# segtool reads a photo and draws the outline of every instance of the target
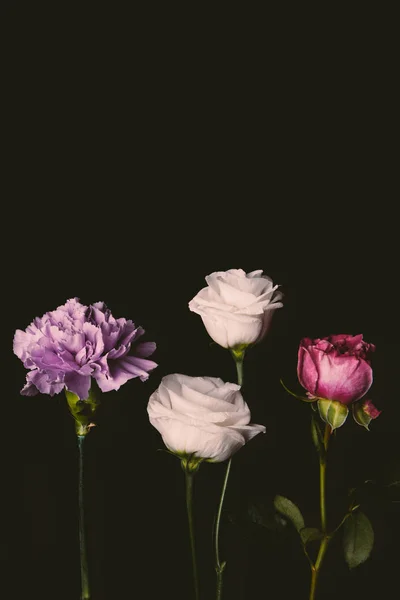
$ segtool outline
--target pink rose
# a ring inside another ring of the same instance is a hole
[[[326,338],[312,340],[306,337],[301,341],[298,354],[298,377],[301,384],[307,391],[309,397],[322,398],[337,401],[343,404],[347,405],[356,401],[365,395],[371,386],[373,379],[373,375],[369,358],[371,353],[375,350],[375,345],[364,342],[362,334],[354,336],[348,335],[334,335]]]

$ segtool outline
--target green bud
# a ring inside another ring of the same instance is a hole
[[[324,422],[330,425],[333,431],[338,428],[342,426],[346,420],[349,412],[347,406],[337,401],[330,400],[322,398],[318,398],[318,408],[320,416]]]
[[[379,416],[381,412],[374,406],[370,400],[362,400],[357,402],[352,405],[352,409],[353,417],[356,423],[364,427],[369,431],[369,425],[371,420],[375,419]]]
[[[95,412],[100,402],[96,397],[93,388],[89,392],[89,397],[84,400],[80,400],[78,396],[65,389],[65,393],[69,408],[72,415],[75,420],[75,424],[76,434],[79,436],[85,436],[95,424],[94,421]]]
[[[245,353],[249,346],[249,344],[241,344],[231,348],[230,349],[232,354],[235,361],[242,361],[244,358]]]
[[[184,453],[175,453],[181,461],[181,466],[184,471],[190,473],[195,473],[199,470],[200,465],[204,460],[203,458],[194,456],[193,454],[189,455]]]

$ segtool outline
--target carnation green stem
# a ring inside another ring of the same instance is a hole
[[[90,592],[88,574],[88,569],[86,547],[85,527],[84,520],[84,486],[83,482],[84,470],[84,445],[85,435],[78,435],[79,461],[79,531],[80,553],[81,581],[81,600],[90,600]]]
[[[232,462],[232,458],[230,458],[228,462],[225,475],[219,504],[216,518],[214,538],[215,542],[215,568],[217,575],[216,600],[221,600],[222,596],[223,578],[223,573],[226,565],[226,561],[221,562],[219,548],[219,536],[220,522],[224,500]],[[232,354],[236,364],[238,385],[243,386],[243,366],[245,349],[240,349],[238,350],[232,350]]]
[[[191,548],[192,560],[193,573],[194,587],[195,599],[199,600],[199,584],[197,566],[196,553],[194,532],[193,513],[193,484],[194,472],[191,472],[187,469],[185,469],[186,493],[186,500],[189,530]]]
[[[326,424],[323,443],[324,443],[324,453],[320,453],[319,459],[320,465],[320,503],[321,525],[321,530],[323,535],[315,564],[310,565],[312,574],[311,579],[311,584],[309,600],[315,600],[316,596],[318,577],[331,537],[327,532],[326,501],[326,459],[331,429],[330,425]]]

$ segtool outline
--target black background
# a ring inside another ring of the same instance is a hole
[[[318,464],[309,431],[309,408],[287,395],[278,382],[282,376],[291,389],[299,389],[296,379],[297,347],[301,337],[360,332],[377,347],[373,363],[375,380],[368,397],[384,412],[367,433],[349,419],[333,441],[328,476],[328,517],[335,524],[345,509],[347,489],[370,478],[385,483],[400,479],[398,368],[397,224],[393,207],[398,194],[395,140],[398,132],[390,66],[390,31],[385,38],[384,60],[376,58],[374,35],[354,41],[364,31],[356,19],[333,35],[324,27],[312,32],[297,28],[297,14],[260,21],[256,15],[173,15],[154,8],[149,14],[76,16],[66,28],[66,16],[32,14],[16,3],[4,20],[6,101],[3,171],[5,207],[2,244],[4,321],[3,326],[2,478],[0,554],[4,568],[0,584],[4,597],[72,600],[79,597],[79,565],[77,527],[77,450],[73,424],[63,397],[20,397],[26,371],[11,351],[14,329],[24,328],[36,317],[77,295],[85,305],[103,299],[115,315],[130,318],[146,329],[146,339],[156,341],[158,367],[144,385],[136,379],[103,397],[96,428],[89,435],[86,449],[86,505],[92,600],[172,597],[191,598],[191,572],[184,500],[184,479],[178,461],[163,451],[160,435],[149,425],[145,405],[164,375],[175,372],[235,379],[235,366],[227,351],[212,344],[198,316],[188,311],[188,302],[204,284],[205,274],[230,268],[262,269],[283,287],[285,306],[275,314],[271,333],[246,356],[244,394],[255,422],[265,424],[267,435],[257,437],[235,456],[222,528],[222,555],[228,562],[225,578],[225,599],[307,598],[310,568],[294,534],[257,527],[245,518],[247,503],[256,500],[270,506],[276,492],[288,496],[300,506],[309,526],[318,524]],[[375,546],[370,560],[350,573],[345,565],[338,539],[329,550],[320,584],[320,599],[386,596],[396,584],[400,526],[399,504],[370,488],[364,507],[375,528]],[[206,464],[196,477],[196,515],[203,598],[214,597],[211,529],[225,466]]]

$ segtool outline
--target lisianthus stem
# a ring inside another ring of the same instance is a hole
[[[311,566],[312,575],[311,580],[311,584],[309,600],[315,600],[316,596],[317,584],[319,572],[331,537],[327,533],[326,500],[326,459],[331,429],[330,425],[326,424],[323,441],[324,447],[324,453],[321,452],[319,457],[320,467],[320,503],[321,525],[321,530],[323,535],[317,557],[315,564]]]
[[[194,472],[190,472],[190,469],[185,469],[186,493],[186,502],[188,519],[190,540],[191,547],[192,561],[193,573],[194,585],[195,599],[199,600],[199,583],[198,578],[197,565],[194,533],[193,512],[192,502],[193,498],[193,484]]]
[[[222,598],[223,572],[226,565],[225,560],[222,564],[220,561],[219,546],[219,533],[220,521],[224,499],[229,476],[232,460],[233,459],[229,459],[227,467],[223,484],[222,491],[215,524],[215,556],[217,579],[217,592],[216,599],[219,600]]]
[[[231,457],[228,462],[222,489],[221,496],[216,517],[214,537],[215,541],[215,567],[217,575],[217,583],[216,600],[221,600],[222,596],[223,577],[223,573],[226,565],[226,561],[220,562],[219,545],[219,534],[220,522],[224,500],[226,490],[228,482],[232,459]],[[240,349],[231,351],[236,364],[238,384],[243,386],[243,366],[245,349]]]
[[[84,519],[84,485],[83,481],[84,471],[84,445],[85,435],[78,435],[79,461],[79,530],[80,552],[81,582],[81,600],[90,600],[90,592],[88,574],[88,570],[86,548],[86,543]]]
[[[240,360],[235,360],[236,368],[237,372],[237,376],[238,384],[242,386],[243,384],[243,375],[244,377],[243,370],[243,362],[244,355],[243,358]]]

